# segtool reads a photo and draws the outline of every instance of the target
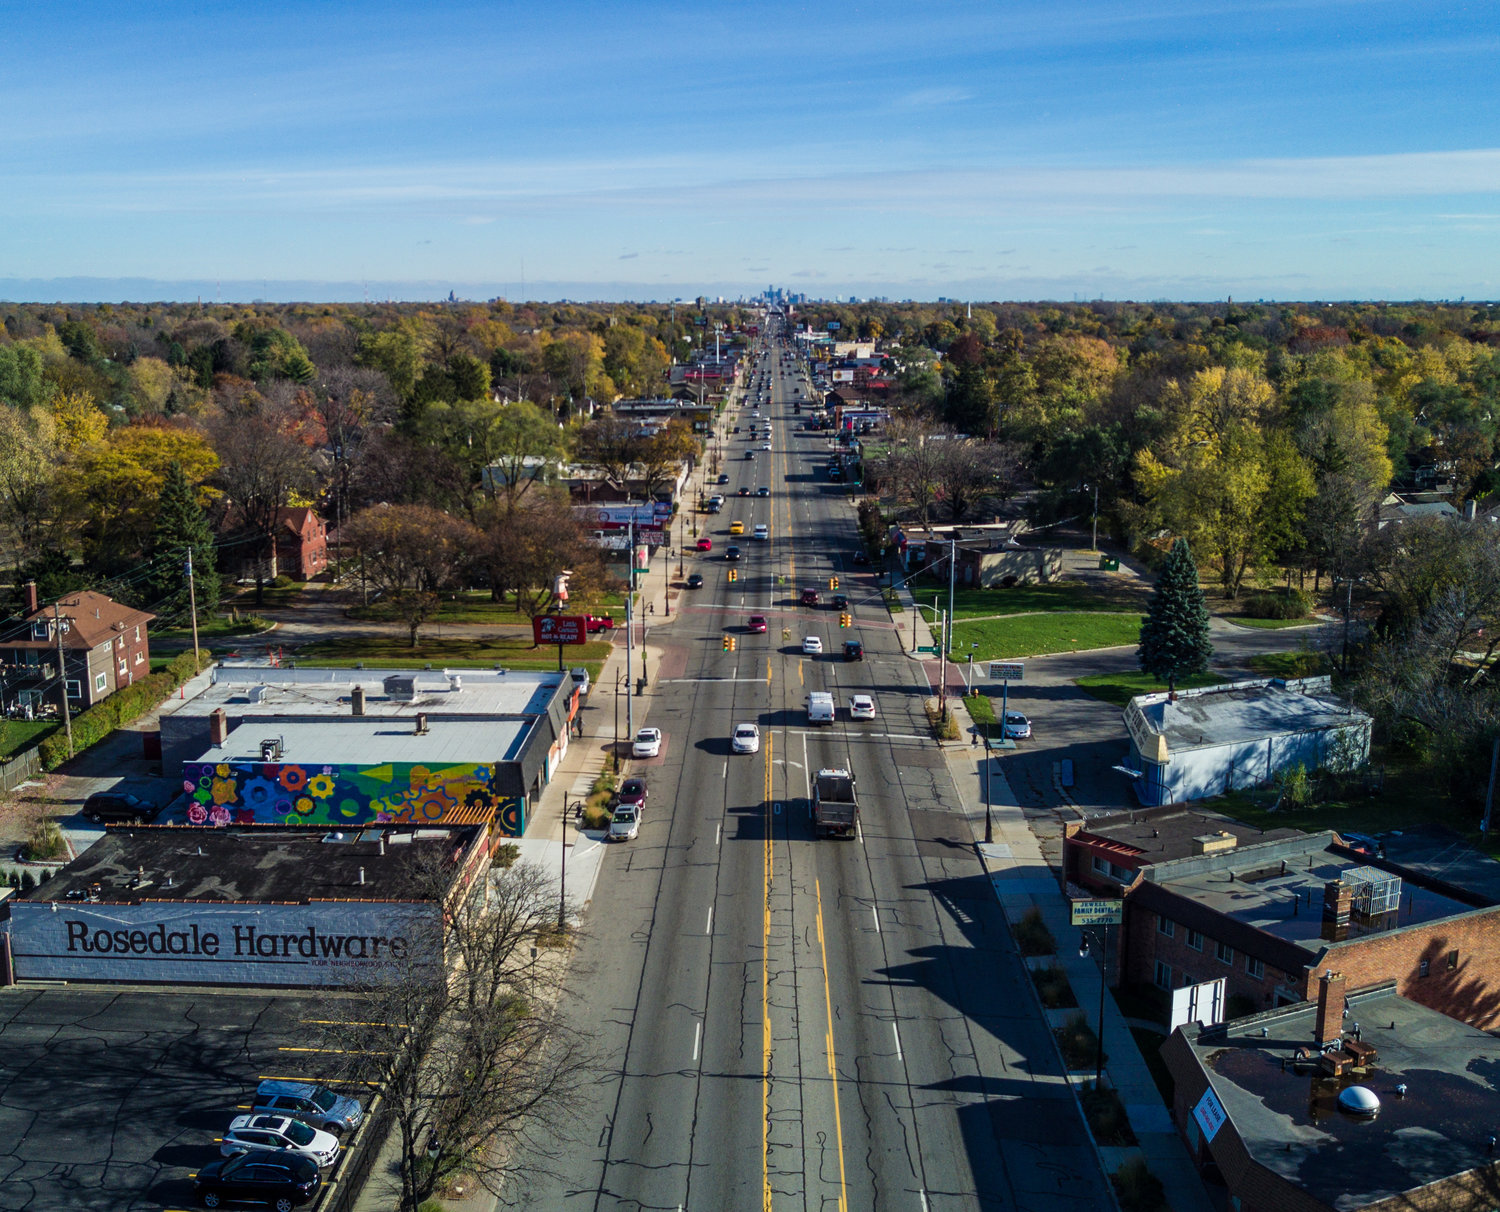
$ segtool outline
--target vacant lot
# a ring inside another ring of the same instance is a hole
[[[480,639],[420,638],[415,649],[404,636],[362,636],[315,642],[298,647],[297,658],[332,666],[351,666],[359,662],[390,668],[454,667],[491,668],[498,666],[516,670],[555,671],[559,665],[555,647],[535,648],[529,631],[509,636]],[[565,648],[563,660],[567,667],[585,666],[590,670],[590,678],[595,680],[612,647],[609,641],[597,641]]]
[[[1078,686],[1097,699],[1122,707],[1134,696],[1167,690],[1167,684],[1146,673],[1104,673],[1075,679]],[[1179,680],[1176,688],[1180,690],[1192,689],[1216,685],[1227,680],[1222,676],[1211,672]]]
[[[1136,644],[1139,640],[1140,615],[1103,612],[1018,615],[997,619],[956,623],[953,650],[957,657],[966,658],[972,650],[976,660],[1008,658]]]
[[[1097,586],[1078,581],[1062,581],[1044,585],[1020,585],[1010,588],[958,588],[954,596],[955,617],[961,620],[998,615],[1043,612],[1137,612],[1143,609],[1148,596],[1144,587],[1136,583],[1123,582]],[[939,609],[946,611],[948,604],[948,587],[929,578],[921,578],[910,585],[916,601],[930,608],[936,595]]]

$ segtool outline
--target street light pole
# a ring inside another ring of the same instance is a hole
[[[1100,991],[1098,1009],[1098,1027],[1096,1035],[1096,1072],[1095,1089],[1099,1090],[1102,1080],[1102,1068],[1104,1053],[1103,1045],[1104,1025],[1103,1018],[1107,972],[1109,928],[1107,922],[1104,927],[1104,939],[1102,943],[1092,929],[1086,927],[1081,930],[1081,938],[1079,952],[1080,956],[1090,955],[1089,939],[1093,939],[1097,953],[1096,958],[1100,974]]]
[[[565,795],[562,828],[562,842],[560,888],[557,926],[559,931],[566,930],[566,871],[567,849],[567,829],[570,812],[570,805]]]
[[[991,806],[991,742],[988,728],[986,728],[984,741],[985,747],[985,845],[993,844],[993,824]]]

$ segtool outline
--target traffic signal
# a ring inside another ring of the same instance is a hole
[[[738,572],[735,568],[728,571],[728,581],[732,583],[737,581],[738,577]]]
[[[836,576],[831,576],[829,582],[829,588],[836,591],[839,587],[839,578]]]
[[[852,614],[845,612],[840,614],[839,622],[840,628],[847,628],[852,626]]]
[[[725,635],[722,639],[722,645],[723,651],[728,652],[732,650],[733,641],[732,637]]]

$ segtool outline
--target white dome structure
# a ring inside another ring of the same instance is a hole
[[[1377,1115],[1380,1109],[1380,1100],[1373,1091],[1363,1085],[1351,1085],[1338,1094],[1338,1105],[1341,1110],[1353,1115],[1372,1118]]]

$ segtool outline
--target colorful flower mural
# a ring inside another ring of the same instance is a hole
[[[438,823],[455,819],[473,821],[476,813],[491,815],[500,834],[519,837],[525,830],[525,812],[520,798],[497,796],[493,789],[494,767],[484,763],[464,763],[438,768],[409,763],[389,763],[378,766],[308,766],[249,762],[187,763],[184,768],[184,788],[191,800],[188,816],[192,824],[281,823],[346,827],[370,823]]]

